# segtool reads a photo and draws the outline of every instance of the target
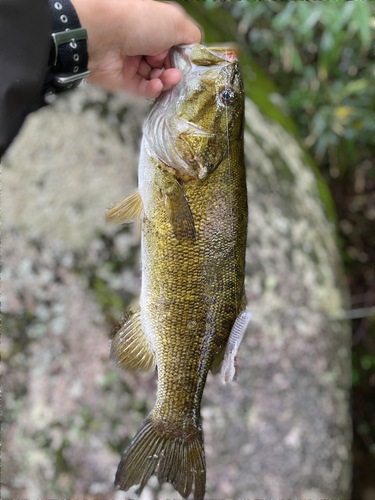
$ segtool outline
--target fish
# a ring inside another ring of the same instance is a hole
[[[111,355],[119,368],[127,370],[157,370],[157,394],[155,406],[123,454],[116,474],[115,485],[123,491],[138,484],[140,493],[152,474],[156,474],[160,483],[170,482],[184,499],[193,494],[194,500],[203,500],[205,495],[206,469],[200,408],[202,395],[209,369],[222,360],[221,377],[225,384],[235,378],[235,361],[240,342],[252,315],[246,306],[244,287],[245,255],[248,213],[243,139],[244,129],[244,90],[236,52],[232,47],[207,47],[197,44],[177,46],[170,50],[172,65],[181,70],[182,78],[179,83],[156,99],[144,124],[138,175],[138,191],[108,211],[106,217],[108,223],[124,223],[140,220],[142,225],[141,257],[142,263],[142,281],[140,307],[118,330],[112,342]]]

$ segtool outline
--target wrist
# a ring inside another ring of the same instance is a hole
[[[109,46],[114,46],[119,40],[119,29],[120,23],[124,25],[124,17],[117,7],[122,4],[122,2],[107,0],[70,0],[75,8],[81,23],[82,27],[87,28],[88,36],[89,70],[94,71],[103,54],[107,51]]]

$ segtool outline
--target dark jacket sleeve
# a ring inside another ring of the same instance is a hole
[[[41,94],[45,77],[47,72],[50,49],[51,17],[50,8],[47,0],[0,0],[0,159],[5,150],[19,130],[27,114],[43,105]]]

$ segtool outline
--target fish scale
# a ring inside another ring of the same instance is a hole
[[[142,221],[142,275],[141,310],[122,326],[113,340],[111,353],[120,368],[133,370],[157,367],[158,386],[155,406],[123,455],[116,476],[115,484],[125,490],[136,484],[143,488],[151,474],[156,473],[161,482],[170,481],[185,499],[193,492],[194,500],[204,500],[206,474],[200,406],[207,375],[215,359],[220,360],[226,347],[222,369],[223,382],[229,382],[235,375],[234,360],[250,315],[245,308],[244,275],[247,217],[247,201],[243,146],[243,88],[237,60],[229,48],[209,48],[196,45],[176,47],[171,54],[173,64],[183,70],[181,82],[156,101],[145,124],[139,166],[139,192],[110,210],[106,218],[113,222],[126,222],[137,215]],[[128,350],[130,343],[134,344],[134,338],[138,339],[136,352]]]

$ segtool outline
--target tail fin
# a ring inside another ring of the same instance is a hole
[[[151,415],[146,419],[128,448],[123,455],[116,474],[115,485],[125,491],[134,485],[140,485],[140,492],[142,490],[153,473],[157,474],[160,483],[171,482],[184,499],[194,490],[194,500],[203,500],[205,492],[205,460],[203,444],[203,435],[201,430],[193,428],[193,433],[169,425],[163,421],[154,419]]]

